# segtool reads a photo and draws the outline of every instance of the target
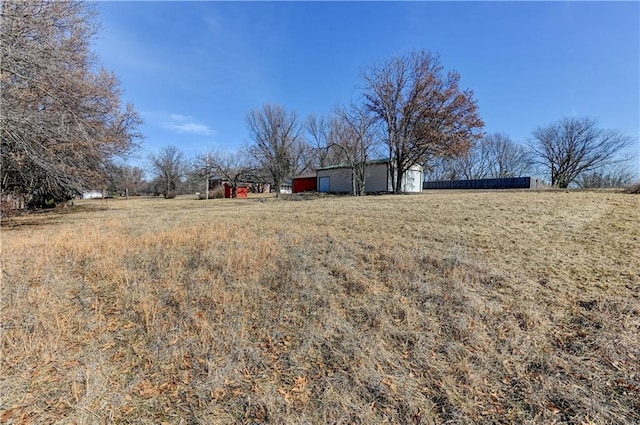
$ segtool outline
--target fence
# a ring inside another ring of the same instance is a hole
[[[433,181],[427,181],[423,182],[423,189],[519,189],[533,189],[543,187],[544,183],[540,179],[529,177],[515,177],[511,178],[497,178],[485,179],[463,180]]]

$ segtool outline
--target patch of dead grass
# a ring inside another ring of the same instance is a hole
[[[81,423],[303,423],[637,423],[640,419],[640,257],[640,216],[636,197],[615,193],[573,192],[429,192],[418,196],[349,198],[321,197],[295,202],[270,198],[236,200],[146,199],[114,200],[105,206],[80,202],[81,210],[30,226],[2,226],[2,358],[0,366],[0,423],[74,421]]]

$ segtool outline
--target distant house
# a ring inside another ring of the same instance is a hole
[[[83,192],[82,193],[81,195],[82,199],[99,199],[103,198],[103,192],[98,190],[88,190]]]
[[[292,182],[290,181],[289,181],[282,183],[280,186],[279,193],[282,194],[291,194],[293,193],[293,189]]]
[[[347,193],[352,192],[352,167],[348,165],[331,165],[333,166],[324,167],[317,170],[317,188],[319,192],[342,193]],[[365,171],[366,176],[365,185],[365,193],[385,193],[393,191],[392,180],[392,172],[388,159],[380,159],[366,162]],[[404,174],[402,184],[402,191],[408,193],[418,193],[422,191],[423,171],[423,167],[419,165],[414,165]]]
[[[27,198],[25,194],[17,193],[8,193],[0,195],[0,213],[3,215],[8,214],[12,211],[19,210],[24,210],[27,204]]]
[[[244,181],[237,182],[237,197],[242,198],[246,198],[248,193],[269,193],[270,187],[268,183],[253,181]],[[215,175],[209,179],[209,186],[210,196],[214,197],[212,192],[221,191],[225,198],[231,198],[233,186],[231,182]]]

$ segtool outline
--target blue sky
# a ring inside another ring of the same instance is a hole
[[[98,2],[97,7],[101,28],[93,46],[103,66],[120,76],[125,101],[132,102],[145,119],[143,148],[131,162],[140,162],[163,146],[176,145],[189,156],[211,149],[235,150],[250,142],[245,120],[248,113],[267,103],[279,104],[296,111],[302,120],[310,114],[330,114],[336,105],[359,99],[362,71],[375,61],[420,48],[439,54],[444,68],[461,73],[461,87],[474,90],[486,132],[501,131],[524,144],[534,128],[567,116],[592,116],[605,128],[615,128],[636,139],[635,153],[640,156],[640,3],[636,2],[517,2]]]

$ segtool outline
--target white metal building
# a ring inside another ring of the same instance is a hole
[[[318,192],[344,193],[352,192],[352,168],[347,165],[335,165],[322,168],[317,170],[317,188]],[[387,159],[366,162],[366,167],[365,192],[370,193],[393,192],[390,167]],[[413,165],[405,174],[403,178],[402,188],[403,192],[412,193],[418,193],[422,191],[423,171],[423,167],[419,165]]]

